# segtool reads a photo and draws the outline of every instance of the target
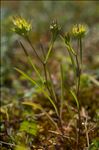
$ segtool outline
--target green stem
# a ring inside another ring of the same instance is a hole
[[[37,75],[40,79],[42,82],[43,84],[44,82],[44,81],[38,70],[35,65],[34,65],[30,56],[27,51],[23,45],[21,41],[20,40],[20,45],[21,45],[24,51],[29,63],[33,68],[35,71]]]
[[[47,54],[45,59],[44,63],[47,63],[48,60],[52,50],[54,44],[53,40],[52,43],[51,43]]]
[[[29,38],[30,37],[26,37],[26,39],[32,48],[35,54],[41,63],[43,64],[43,61],[42,60],[36,51],[31,42]]]
[[[82,38],[79,39],[80,52],[80,56],[81,66],[82,64]]]
[[[46,65],[47,64],[43,63],[44,73],[46,83],[45,83],[48,91],[51,97],[51,95],[52,95],[48,84],[47,71]]]
[[[77,144],[78,150],[80,150],[79,143],[80,145],[80,141],[81,127],[81,122],[80,109],[80,104],[79,97],[80,87],[80,83],[81,71],[78,59],[78,56],[76,55],[77,71],[77,79],[78,77],[77,84],[77,92],[76,90],[77,94],[76,92],[78,101],[79,104],[78,113],[78,129],[79,127],[78,135]]]
[[[44,60],[46,56],[42,43],[40,43],[41,50],[43,55],[43,58]]]
[[[53,97],[56,103],[57,103],[57,99],[55,91],[55,89],[52,78],[51,79],[51,74],[49,70],[48,71],[51,84],[52,91],[53,95]]]
[[[74,74],[76,74],[76,68],[74,59],[71,52],[67,49],[71,60],[72,66],[73,66]]]
[[[62,63],[60,67],[61,71],[61,101],[60,106],[61,104],[60,109],[60,117],[62,120],[62,114],[63,106],[64,94],[64,85],[63,81],[64,83],[63,78],[63,68]]]

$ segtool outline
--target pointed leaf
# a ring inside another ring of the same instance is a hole
[[[78,110],[79,108],[79,103],[77,98],[75,94],[71,89],[70,92],[74,99],[77,105]]]
[[[41,87],[30,77],[25,73],[19,69],[17,68],[14,69],[17,71],[27,79],[30,81],[31,81],[31,83],[37,86],[38,88],[39,86],[39,88],[44,94],[48,99],[53,106],[55,110],[57,115],[58,115],[58,111],[56,105],[55,104],[46,91]]]

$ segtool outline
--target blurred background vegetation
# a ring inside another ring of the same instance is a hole
[[[75,23],[83,23],[88,25],[89,29],[88,33],[84,41],[83,49],[84,49],[83,53],[84,57],[83,61],[84,63],[84,75],[82,75],[81,80],[82,91],[82,95],[81,99],[83,104],[88,106],[88,108],[92,108],[91,113],[92,116],[96,115],[96,119],[99,115],[97,112],[98,108],[96,109],[98,101],[99,91],[98,89],[99,83],[96,81],[99,80],[99,1],[61,1],[63,0],[57,1],[23,1],[25,0],[19,1],[20,0],[14,1],[10,1],[2,0],[1,3],[1,89],[0,87],[1,93],[1,97],[2,101],[1,102],[2,106],[6,107],[10,106],[9,115],[6,111],[4,112],[8,117],[11,112],[10,120],[16,120],[20,117],[24,117],[27,113],[20,105],[15,105],[15,103],[24,97],[28,97],[29,99],[33,99],[33,95],[35,98],[35,92],[40,92],[35,90],[36,89],[14,70],[14,67],[17,67],[34,76],[34,72],[31,69],[27,62],[27,59],[25,55],[18,42],[18,40],[23,40],[17,35],[12,33],[11,29],[12,27],[11,16],[21,16],[28,20],[32,22],[33,31],[31,35],[31,39],[34,45],[37,49],[40,54],[40,48],[39,43],[42,42],[44,49],[47,50],[50,40],[51,34],[50,36],[49,26],[53,19],[57,19],[58,23],[62,26],[62,31],[67,32]],[[59,65],[58,61],[63,61],[64,68],[66,72],[66,80],[71,83],[65,83],[67,84],[71,84],[72,78],[70,62],[70,59],[69,59],[63,44],[59,39],[55,43],[54,49],[55,51],[55,55],[53,54],[51,58],[52,62],[49,63],[54,75],[53,78],[55,83],[57,84],[58,73],[59,69]],[[40,66],[33,54],[28,44],[23,41],[24,44],[29,51],[33,57],[33,61],[37,64],[36,65]],[[5,130],[2,123],[2,131],[6,131]],[[19,127],[19,125],[14,124],[15,128]],[[94,100],[96,101],[96,105],[94,105]],[[39,97],[39,100],[44,98]],[[12,129],[11,132],[11,138],[14,134],[12,136]],[[94,110],[95,114],[92,114]],[[6,142],[6,136],[4,140]],[[19,112],[23,111],[23,113]]]

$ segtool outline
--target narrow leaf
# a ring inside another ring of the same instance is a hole
[[[79,108],[79,103],[77,98],[75,94],[71,89],[70,92],[74,99],[77,105],[78,110]]]
[[[24,101],[26,102],[22,102],[23,105],[27,105],[32,107],[36,109],[38,109],[42,111],[43,109],[40,105],[32,102]]]
[[[89,78],[95,85],[99,87],[99,81],[94,78],[96,77],[90,76],[89,77]]]
[[[71,51],[73,55],[76,55],[76,53],[73,48],[72,48],[70,44],[68,45],[69,47],[70,52]]]
[[[53,124],[56,128],[57,130],[58,128],[58,127],[54,120],[50,117],[50,116],[44,109],[41,105],[31,102],[22,102],[23,105],[27,105],[32,107],[36,109],[38,109],[45,113],[45,114]]]
[[[73,49],[70,45],[70,43],[66,44],[65,40],[63,36],[60,36],[61,38],[64,42],[69,54],[72,64],[75,74],[76,74],[76,68],[74,59],[72,55],[72,54],[75,55],[76,55],[75,51]]]
[[[65,41],[65,38],[62,36],[60,36],[63,41],[64,42],[66,47],[67,47],[68,50],[72,52],[72,54],[76,55],[76,53],[72,47],[71,46],[69,42],[68,45]]]
[[[73,69],[76,76],[76,68],[74,59],[70,51],[67,49],[72,63]]]
[[[17,71],[27,79],[30,81],[31,81],[31,83],[37,86],[38,88],[39,86],[39,88],[44,94],[48,99],[53,106],[55,110],[57,115],[58,115],[58,111],[56,105],[55,104],[46,91],[41,87],[30,77],[25,73],[19,69],[17,68],[14,69]]]
[[[34,64],[33,64],[32,60],[28,55],[28,59],[33,68],[38,76],[42,82],[43,84],[44,82],[44,81],[38,70]]]
[[[30,56],[27,52],[26,48],[24,46],[20,40],[20,45],[21,45],[24,51],[26,56],[27,56],[28,62],[29,60],[30,66],[31,64],[33,68],[38,76],[42,82],[43,84],[44,81],[38,70],[35,65],[34,65]]]

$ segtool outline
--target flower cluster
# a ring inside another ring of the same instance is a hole
[[[18,34],[23,36],[27,35],[28,32],[31,31],[32,27],[30,23],[27,22],[24,18],[20,17],[13,17],[12,21],[13,21],[14,26],[12,30]]]
[[[75,27],[72,28],[72,34],[74,37],[78,37],[79,38],[84,37],[84,35],[85,35],[87,31],[87,27],[84,25],[81,24],[77,24],[73,26]]]
[[[57,35],[60,33],[61,29],[62,28],[58,25],[57,21],[54,20],[50,26],[50,31],[51,31],[53,35],[53,39],[56,40]]]

